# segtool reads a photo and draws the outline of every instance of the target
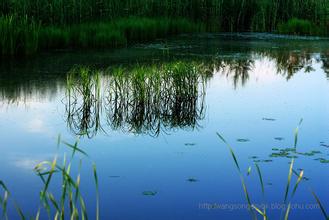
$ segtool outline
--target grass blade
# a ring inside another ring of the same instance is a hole
[[[259,214],[263,216],[264,220],[267,220],[268,219],[265,210],[264,212],[262,211],[254,205],[252,205],[252,208],[256,210]]]
[[[289,203],[288,207],[287,207],[284,220],[288,220],[289,219],[289,215],[291,207],[291,204]]]
[[[301,119],[296,129],[295,130],[294,146],[296,148],[297,147],[298,139],[299,128],[301,125],[303,121],[303,119]]]
[[[252,170],[251,166],[250,166],[247,171],[247,175],[248,177],[251,173],[251,168]]]
[[[98,177],[97,173],[96,166],[97,165],[93,164],[93,168],[94,178],[96,186],[96,220],[99,220],[99,192]]]
[[[298,186],[302,179],[304,174],[304,171],[302,170],[299,175],[296,183],[292,192],[292,196],[290,197],[294,197],[296,191],[298,187]]]
[[[222,136],[218,133],[216,133],[219,138],[226,144],[230,151],[231,155],[232,156],[236,166],[239,172],[240,174],[241,172],[241,171],[240,167],[238,163],[238,161],[234,153],[232,148]]]
[[[74,156],[75,152],[79,152],[84,155],[88,157],[88,154],[82,150],[83,149],[78,148],[78,141],[77,143],[76,141],[74,145],[68,143],[64,141],[61,143],[63,143],[68,147],[73,149],[72,157]]]
[[[285,205],[287,200],[290,187],[292,174],[293,173],[292,171],[293,169],[294,159],[292,159],[290,166],[288,177],[288,180],[286,188],[284,200],[284,203]]]
[[[265,195],[264,184],[261,171],[259,166],[256,162],[255,165],[257,169],[257,171],[261,185],[263,197]]]
[[[320,207],[322,213],[325,219],[328,220],[329,218],[325,210],[325,209],[317,195],[312,191],[312,195],[313,195],[316,201]]]
[[[19,206],[15,203],[15,208],[21,219],[21,220],[25,220],[26,219],[23,213],[23,212]]]

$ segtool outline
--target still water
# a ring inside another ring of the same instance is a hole
[[[28,215],[35,215],[39,206],[39,193],[44,185],[32,169],[41,161],[50,160],[58,153],[60,159],[64,153],[70,154],[72,150],[64,146],[57,148],[56,143],[59,133],[62,140],[71,143],[79,139],[79,146],[89,157],[77,153],[78,158],[83,159],[81,185],[90,216],[95,215],[95,190],[90,163],[96,163],[98,172],[100,199],[100,215],[102,219],[251,219],[237,169],[228,148],[215,133],[220,133],[231,146],[237,158],[253,204],[268,204],[267,213],[271,219],[278,219],[282,214],[280,207],[284,199],[289,170],[289,163],[295,158],[294,170],[297,174],[304,169],[304,176],[293,199],[290,219],[319,219],[323,217],[311,193],[316,192],[325,207],[329,208],[329,175],[329,42],[325,39],[294,39],[271,35],[205,35],[183,36],[113,51],[64,52],[59,51],[25,60],[2,61],[0,71],[0,162],[0,177],[11,191],[11,196]],[[255,163],[260,167],[264,184],[265,199],[262,195],[261,186]],[[299,129],[297,150],[293,150],[295,129],[303,118]],[[18,216],[12,206],[8,213],[14,218]],[[53,187],[54,194],[59,193],[60,189]],[[293,185],[298,177],[294,174],[292,179]],[[247,174],[250,165],[251,173]]]

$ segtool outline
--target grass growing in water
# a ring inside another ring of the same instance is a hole
[[[72,153],[70,157],[64,156],[61,165],[57,156],[56,155],[52,161],[44,161],[36,165],[34,169],[36,173],[40,178],[43,184],[43,187],[40,192],[40,202],[39,207],[35,214],[31,217],[31,212],[25,213],[19,206],[17,202],[10,197],[10,191],[2,181],[0,181],[0,187],[3,191],[3,197],[0,196],[0,202],[3,218],[8,219],[9,217],[7,212],[9,204],[13,203],[21,220],[28,219],[36,220],[41,219],[46,219],[46,215],[50,219],[60,220],[69,219],[75,220],[80,219],[87,219],[92,217],[88,215],[88,210],[81,191],[81,181],[80,177],[81,161],[80,162],[77,175],[73,176],[73,160],[76,152],[88,157],[86,153],[78,147],[78,141],[73,144],[62,142],[59,135],[58,142],[58,146],[62,143],[71,149]],[[99,204],[98,181],[96,166],[93,164],[93,177],[95,182],[96,198],[96,215],[94,219],[99,220]],[[51,190],[52,187],[57,187],[62,190],[58,195],[54,195]],[[58,181],[60,177],[59,185],[55,185]]]
[[[237,157],[234,152],[233,149],[224,138],[224,137],[217,132],[217,135],[221,140],[229,149],[230,153],[232,157],[239,174],[244,193],[248,204],[249,209],[252,219],[257,219],[257,214],[261,215],[264,220],[268,220],[268,216],[267,212],[266,207],[260,208],[255,205],[252,201],[246,183],[245,178],[241,170]],[[287,184],[285,190],[283,202],[285,206],[281,215],[281,219],[288,220],[291,208],[291,201],[294,197],[298,187],[303,178],[304,172],[302,169],[299,174],[297,172],[297,179],[291,191],[292,183],[291,184],[293,173],[294,159],[292,159],[290,163],[290,168],[289,168]],[[261,190],[264,202],[265,202],[265,194],[263,176],[259,166],[256,162],[255,165],[261,186]],[[294,144],[294,148],[297,148],[299,127],[302,123],[302,119],[295,131]],[[325,213],[319,200],[314,194],[315,197],[319,203],[323,213]],[[251,172],[251,167],[248,168],[247,176],[249,176]]]

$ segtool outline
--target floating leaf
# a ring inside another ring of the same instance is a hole
[[[242,139],[237,139],[237,142],[242,142],[240,143],[249,142],[251,141],[248,139],[240,138]]]
[[[262,118],[262,120],[267,121],[276,121],[276,119],[272,118]]]
[[[197,144],[195,143],[185,143],[185,146],[195,146]]]
[[[154,196],[158,193],[155,191],[144,191],[142,194],[145,196]]]
[[[188,178],[187,181],[190,182],[198,182],[198,180],[194,178]]]

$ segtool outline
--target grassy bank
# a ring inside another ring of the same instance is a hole
[[[273,0],[202,0],[119,0],[86,0],[82,1],[70,0],[7,0],[0,3],[0,30],[2,35],[0,47],[2,55],[15,54],[32,54],[39,50],[53,48],[110,48],[124,46],[131,42],[138,42],[179,33],[186,33],[204,30],[208,31],[237,32],[245,31],[264,32],[276,32],[286,34],[319,35],[329,35],[329,0],[289,0],[285,1]]]
[[[71,0],[8,0],[0,2],[0,14],[6,15],[11,14],[16,14],[20,16],[29,16],[41,21],[43,24],[60,25],[75,24],[116,19],[129,16],[146,17],[169,17],[173,18],[182,17],[192,21],[196,21],[206,23],[209,29],[214,29],[224,31],[245,31],[249,30],[258,31],[271,31],[276,30],[278,24],[285,22],[292,18],[298,18],[308,20],[318,25],[326,25],[328,21],[329,4],[328,0],[255,0],[174,0],[96,0],[85,0],[81,1]]]
[[[278,25],[278,33],[281,34],[297,35],[312,36],[310,35],[317,36],[322,36],[326,34],[325,30],[308,20],[293,18],[284,23]]]
[[[205,27],[201,23],[191,22],[185,19],[153,18],[141,18],[133,17],[118,19],[114,21],[102,22],[93,22],[73,25],[55,26],[51,25],[43,26],[39,23],[27,18],[21,19],[16,16],[4,16],[0,18],[0,32],[2,36],[0,44],[0,48],[2,55],[27,55],[35,53],[42,50],[57,49],[84,48],[112,48],[123,47],[130,43],[147,41],[176,34],[204,31]]]

